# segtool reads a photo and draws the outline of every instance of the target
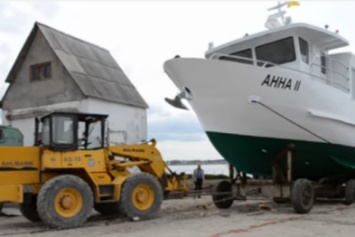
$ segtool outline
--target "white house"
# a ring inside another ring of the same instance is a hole
[[[110,143],[137,143],[147,139],[147,111],[148,105],[108,51],[100,47],[76,38],[52,28],[36,22],[7,77],[6,82],[10,84],[0,103],[3,111],[2,118],[4,125],[11,125],[20,129],[24,136],[24,145],[33,145],[34,139],[34,118],[54,110],[109,114]]]

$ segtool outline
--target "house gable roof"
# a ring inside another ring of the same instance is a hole
[[[124,104],[148,109],[148,105],[114,59],[108,50],[74,37],[45,25],[40,23],[36,22],[6,79],[6,82],[11,83],[15,80],[17,73],[39,29],[49,44],[51,48],[62,63],[85,96],[111,102]]]

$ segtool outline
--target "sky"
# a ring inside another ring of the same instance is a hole
[[[193,111],[178,110],[165,103],[164,98],[168,97],[173,98],[178,91],[163,70],[163,63],[178,54],[184,57],[203,57],[210,41],[216,46],[259,31],[266,30],[264,24],[267,17],[270,13],[267,9],[276,5],[277,1],[260,1],[214,0],[204,1],[200,0],[190,1],[136,1],[19,1],[6,1],[0,0],[0,96],[2,97],[8,85],[4,83],[6,77],[15,59],[33,26],[36,21],[105,48],[110,52],[149,105],[148,114],[148,138],[156,138],[158,142],[158,147],[166,160],[179,159],[222,159],[207,138],[202,127]],[[306,0],[300,1],[300,6],[288,9],[287,15],[292,17],[293,22],[305,22],[322,27],[327,24],[332,31],[339,30],[340,35],[355,43],[355,33],[354,29],[355,15],[355,1],[314,1]],[[355,52],[355,44],[343,50]]]

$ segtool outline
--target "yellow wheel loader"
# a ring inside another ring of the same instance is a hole
[[[19,204],[19,208],[24,217],[33,222],[42,221],[50,227],[63,228],[75,228],[84,224],[94,208],[98,212],[104,215],[118,214],[123,217],[144,219],[153,217],[158,213],[163,199],[168,197],[172,194],[179,194],[183,196],[187,193],[187,183],[185,175],[172,173],[162,158],[154,140],[142,144],[124,145],[108,145],[106,130],[107,115],[95,114],[60,112],[53,112],[43,117],[35,119],[35,145],[30,147],[18,147],[10,146],[0,147],[0,203],[10,202]]]

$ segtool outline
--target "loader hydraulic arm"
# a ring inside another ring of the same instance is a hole
[[[184,174],[182,178],[181,176],[177,175],[171,171],[163,159],[160,152],[156,147],[156,143],[155,138],[149,141],[141,144],[129,145],[125,145],[109,146],[108,149],[109,155],[112,157],[117,156],[128,159],[128,162],[120,162],[112,159],[117,169],[125,170],[129,167],[137,166],[142,172],[145,172],[155,176],[161,181],[166,191],[180,191],[187,192],[187,179]],[[167,169],[171,175],[169,179],[166,174]]]
[[[169,169],[162,157],[160,152],[156,147],[156,141],[153,139],[145,143],[130,145],[126,145],[108,146],[109,153],[112,155],[121,157],[126,158],[131,161],[127,163],[118,163],[118,166],[123,167],[138,166],[142,172],[146,172],[154,175],[160,178],[165,174],[165,170]]]

